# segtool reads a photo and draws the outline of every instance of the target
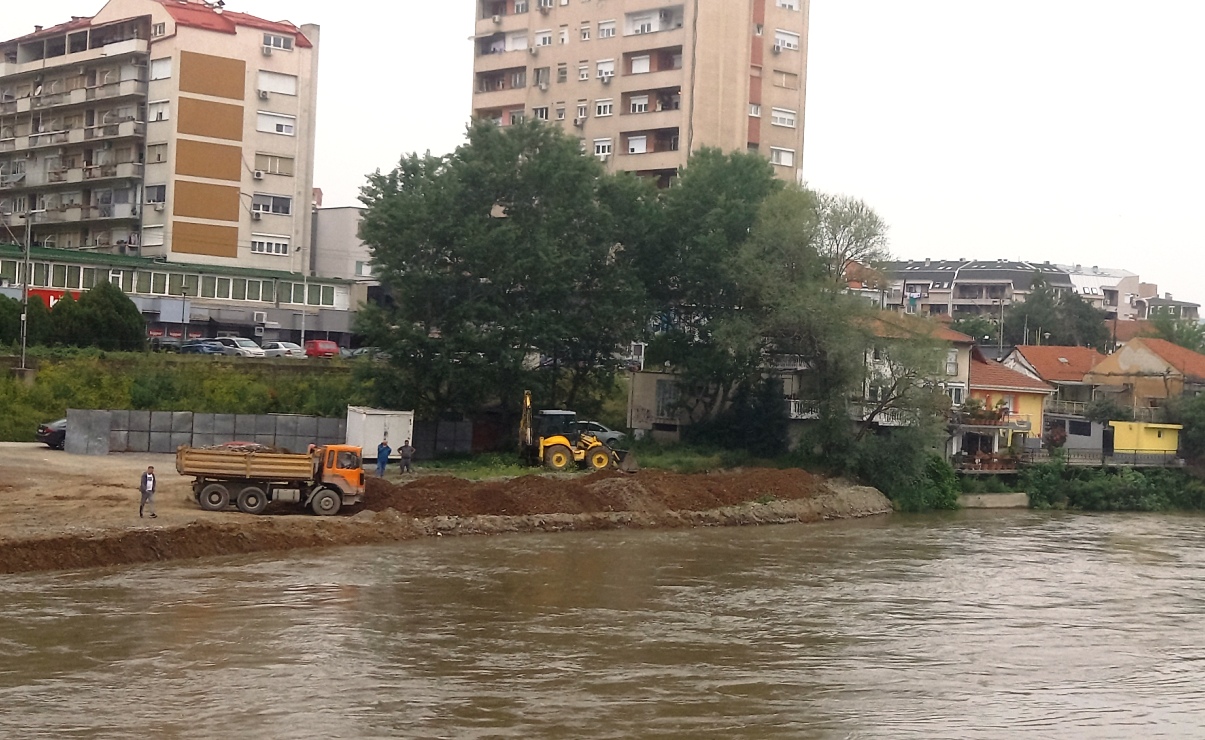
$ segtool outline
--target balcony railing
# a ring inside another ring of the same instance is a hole
[[[999,418],[974,416],[956,411],[951,414],[951,422],[960,427],[970,429],[1007,429],[1013,431],[1019,431],[1028,432],[1032,430],[1032,420],[1029,415],[1019,414],[1006,414]]]
[[[1045,403],[1045,410],[1053,413],[1082,416],[1086,413],[1087,406],[1090,405],[1086,402],[1056,400],[1048,399]]]

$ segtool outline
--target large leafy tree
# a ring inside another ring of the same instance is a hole
[[[1107,345],[1110,335],[1105,323],[1105,313],[1092,306],[1080,296],[1071,292],[1058,293],[1039,276],[1035,275],[1030,293],[1024,302],[1015,304],[1009,308],[1004,321],[1004,339],[1011,344],[1037,344],[1092,347],[1103,350]]]
[[[464,415],[496,400],[514,407],[524,386],[535,386],[543,405],[556,405],[558,389],[567,389],[564,401],[573,405],[581,394],[610,380],[617,365],[614,349],[636,333],[646,314],[645,297],[631,265],[649,231],[640,221],[655,205],[652,186],[627,176],[607,176],[596,159],[581,154],[579,141],[538,122],[501,128],[484,121],[470,126],[465,144],[448,157],[407,155],[392,172],[371,175],[361,197],[367,208],[361,229],[383,282],[392,290],[394,305],[363,311],[359,329],[374,343],[388,350],[389,362],[368,369],[378,402],[417,410],[424,415]]]
[[[146,338],[146,321],[138,308],[128,296],[117,286],[108,282],[101,282],[80,296],[78,307],[91,331],[91,337],[88,345],[84,345],[81,337],[81,346],[92,346],[107,350],[139,351],[145,348]]]
[[[864,201],[852,197],[827,194],[818,194],[819,224],[817,247],[824,264],[827,275],[832,280],[841,280],[851,265],[855,263],[872,266],[888,260],[887,223]]]
[[[1166,313],[1155,313],[1149,319],[1150,329],[1149,334],[1157,338],[1163,339],[1196,352],[1202,352],[1205,348],[1205,326],[1195,321],[1187,319],[1177,319]]]

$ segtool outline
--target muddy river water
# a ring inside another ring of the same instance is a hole
[[[964,512],[947,516],[896,517],[813,525],[655,532],[604,532],[431,540],[388,546],[0,578],[0,737],[9,738],[426,738],[1205,738],[1205,517]]]

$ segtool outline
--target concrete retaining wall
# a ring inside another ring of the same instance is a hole
[[[340,444],[345,440],[345,420],[295,415],[258,415],[206,414],[183,411],[83,410],[69,409],[65,450],[71,454],[104,455],[113,452],[138,452],[173,453],[181,445],[204,447],[235,441],[255,442],[302,453],[311,444]]]

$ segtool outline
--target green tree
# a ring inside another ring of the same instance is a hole
[[[95,337],[93,333],[96,328],[84,308],[68,293],[58,301],[50,312],[50,343],[63,346],[80,347],[91,346]]]
[[[1085,346],[1105,350],[1110,338],[1104,312],[1093,307],[1079,295],[1072,292],[1057,293],[1040,275],[1035,274],[1030,293],[1023,302],[1013,304],[1006,313],[1004,324],[1004,339],[1011,344],[1040,344],[1062,346]]]
[[[108,282],[100,282],[82,295],[78,303],[78,310],[84,319],[82,323],[88,330],[86,337],[81,337],[78,346],[93,346],[103,350],[118,351],[142,351],[146,346],[146,321],[135,304],[119,287]]]
[[[0,296],[0,343],[7,344],[13,344],[19,341],[21,305],[21,301],[5,296]]]
[[[496,400],[514,409],[524,387],[533,387],[542,404],[576,403],[582,394],[606,385],[617,368],[616,347],[636,334],[647,313],[645,297],[632,264],[643,245],[624,242],[645,238],[649,229],[638,221],[655,206],[653,187],[630,176],[607,176],[597,160],[580,152],[580,141],[538,121],[504,128],[480,120],[469,127],[466,143],[448,157],[409,155],[392,172],[371,175],[361,197],[367,207],[361,229],[383,282],[391,288],[395,304],[362,311],[358,328],[372,343],[387,350],[389,363],[373,363],[361,370],[378,402],[418,410],[423,416],[464,415]]]
[[[854,262],[872,266],[887,260],[889,255],[886,223],[865,201],[847,196],[819,194],[820,213],[818,250],[824,262],[826,273],[831,280],[838,281],[843,279],[849,266]]]
[[[1149,322],[1151,329],[1150,334],[1156,338],[1160,338],[1196,352],[1202,352],[1205,348],[1205,326],[1195,321],[1186,319],[1177,319],[1166,313],[1158,312],[1151,315]]]
[[[998,324],[984,316],[976,315],[955,319],[951,324],[951,328],[970,337],[980,344],[991,344],[997,342]]]

